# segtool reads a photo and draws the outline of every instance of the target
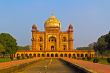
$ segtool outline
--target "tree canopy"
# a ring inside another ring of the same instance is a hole
[[[94,42],[90,44],[86,47],[78,47],[75,49],[80,50],[94,50]]]
[[[81,50],[93,50],[93,49],[99,54],[108,56],[109,54],[110,56],[110,32],[106,34],[99,37],[97,41],[89,44],[87,47],[79,47],[76,49]]]
[[[5,48],[0,42],[0,52],[5,52]]]
[[[16,52],[17,48],[17,46],[16,39],[9,34],[7,33],[1,33],[0,36],[0,51],[5,51],[5,53],[12,54]]]
[[[27,46],[18,46],[18,50],[31,50],[31,46],[29,45],[25,45]]]
[[[94,50],[99,52],[101,54],[107,54],[107,51],[110,51],[110,31],[108,34],[102,35],[102,36],[98,38],[97,42],[95,42],[94,46]]]

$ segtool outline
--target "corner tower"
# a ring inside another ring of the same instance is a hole
[[[73,26],[70,24],[68,28],[68,41],[69,47],[68,47],[71,52],[74,48],[74,44],[73,41],[74,43],[73,39],[74,41],[73,36]]]
[[[38,30],[37,31],[37,27],[34,23],[32,26],[32,40],[31,38],[32,44],[32,50],[35,51],[36,49],[36,33]]]

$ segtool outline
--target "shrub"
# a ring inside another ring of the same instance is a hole
[[[100,61],[96,58],[94,58],[93,63],[98,63]]]
[[[82,59],[83,60],[85,60],[84,56]]]
[[[25,59],[24,55],[23,57],[22,55],[22,59]]]
[[[90,61],[91,59],[91,57],[87,57],[87,60]]]
[[[11,60],[14,60],[14,57],[10,57]]]
[[[26,56],[28,60],[29,57],[30,56]]]
[[[74,56],[71,58],[76,59],[76,57]]]
[[[17,59],[20,60],[20,56],[17,56]]]
[[[33,58],[30,54],[29,58]]]
[[[0,62],[7,62],[12,60],[9,58],[0,58]]]
[[[110,58],[107,58],[107,62],[110,63]]]
[[[17,56],[17,59],[20,60],[20,56]]]

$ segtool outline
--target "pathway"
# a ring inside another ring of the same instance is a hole
[[[57,59],[44,59],[42,60],[37,62],[33,64],[22,69],[15,72],[16,73],[78,73],[73,70],[75,69],[72,69],[67,66],[63,63]]]
[[[27,63],[38,60],[39,58],[36,59],[35,57],[34,59],[30,59],[20,60],[7,62],[1,62],[0,65],[0,70],[3,69],[9,68],[15,66],[21,65],[22,64]]]

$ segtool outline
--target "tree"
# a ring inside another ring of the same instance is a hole
[[[97,42],[92,42],[94,43],[91,43],[88,45],[89,49],[94,50],[94,46],[96,43]]]
[[[4,45],[5,53],[11,54],[14,54],[16,52],[17,48],[17,46],[16,39],[11,36],[10,34],[6,33],[1,33],[0,36],[0,42],[3,46],[1,46],[2,48]]]
[[[110,30],[108,34],[106,34],[105,39],[105,40],[107,43],[107,49],[110,50]]]
[[[17,50],[24,50],[24,46],[16,46],[18,47]]]
[[[95,42],[94,42],[90,44],[86,47],[78,47],[75,49],[80,50],[94,50],[94,46]]]
[[[78,47],[75,49],[80,50],[89,50],[89,48],[87,47]]]
[[[31,46],[29,45],[25,45],[27,46],[18,46],[18,50],[31,50]]]
[[[103,35],[100,37],[99,37],[97,41],[94,45],[94,50],[100,54],[101,55],[105,55],[110,54],[106,51],[110,51],[110,32],[107,34]]]
[[[100,54],[102,55],[105,50],[106,50],[107,46],[107,41],[106,43],[105,38],[106,37],[102,36],[98,39],[97,44],[97,48]]]
[[[30,50],[30,48],[31,50],[30,45],[27,45],[25,46],[24,47],[25,50]]]
[[[0,42],[0,55],[4,57],[5,52],[5,48]]]
[[[0,43],[0,50],[1,54],[3,52],[5,52],[5,50],[4,46]]]

